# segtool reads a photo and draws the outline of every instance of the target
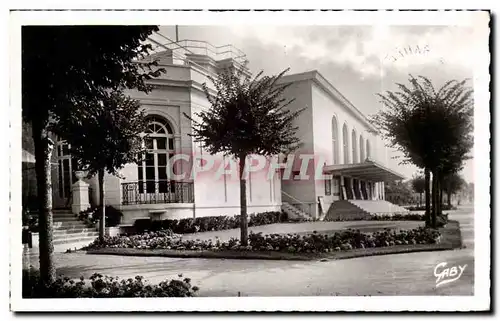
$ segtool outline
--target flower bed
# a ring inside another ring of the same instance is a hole
[[[214,216],[182,219],[178,220],[173,220],[169,219],[160,221],[142,220],[137,220],[134,225],[136,233],[140,234],[147,231],[171,230],[175,233],[181,234],[211,231],[217,231],[238,228],[240,227],[240,215],[234,216]],[[275,212],[267,212],[252,214],[248,215],[248,226],[258,226],[283,222],[288,221],[287,215],[283,212],[273,211]]]
[[[39,271],[33,270],[23,270],[22,292],[23,298],[105,298],[128,297],[193,297],[199,289],[195,286],[191,286],[190,279],[186,278],[182,279],[182,275],[179,275],[179,280],[167,280],[157,284],[148,284],[141,275],[133,278],[119,280],[117,277],[104,276],[100,274],[93,274],[87,281],[82,276],[78,282],[68,278],[58,277],[56,281],[49,285],[43,285],[40,281]]]
[[[248,246],[242,247],[238,239],[232,238],[228,241],[222,243],[218,238],[214,240],[183,240],[182,236],[166,231],[149,232],[139,235],[111,237],[106,237],[102,242],[98,240],[89,245],[86,249],[113,248],[161,249],[176,250],[189,250],[193,251],[208,250],[217,251],[232,250],[255,251],[282,251],[292,253],[314,253],[336,251],[345,251],[359,248],[382,247],[397,245],[424,244],[432,244],[440,242],[440,233],[436,230],[421,227],[413,230],[392,231],[387,229],[383,231],[371,233],[363,233],[358,230],[349,229],[344,231],[328,235],[315,232],[307,235],[289,234],[274,234],[266,235],[250,233]]]

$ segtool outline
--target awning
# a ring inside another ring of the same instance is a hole
[[[22,152],[22,162],[25,163],[35,163],[35,156],[29,152],[23,149]]]
[[[324,173],[333,175],[338,176],[344,176],[375,182],[387,182],[405,179],[404,176],[372,160],[367,160],[362,163],[346,164],[328,165],[323,168]]]

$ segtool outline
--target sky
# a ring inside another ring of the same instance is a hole
[[[480,46],[473,28],[464,26],[329,26],[313,25],[309,26],[259,25],[195,26],[180,25],[178,29],[179,39],[202,40],[217,46],[230,44],[244,51],[249,61],[248,66],[253,73],[263,70],[265,74],[275,74],[290,67],[288,74],[317,70],[350,101],[367,116],[375,114],[381,107],[376,94],[396,89],[396,83],[408,83],[408,74],[427,76],[437,88],[449,80],[471,78],[469,84],[473,86],[473,71],[470,63]],[[399,155],[396,151],[389,149],[387,162],[393,168],[408,178],[412,177],[418,168],[408,165],[399,165],[399,161],[392,157]],[[473,159],[466,161],[462,174],[466,181],[473,182]],[[175,41],[175,26],[161,26],[160,33]]]

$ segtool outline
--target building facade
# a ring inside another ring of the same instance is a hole
[[[167,71],[159,77],[149,81],[154,90],[147,94],[135,91],[129,91],[131,97],[139,100],[148,117],[148,137],[143,143],[147,151],[142,162],[125,166],[117,176],[105,175],[105,205],[112,205],[124,213],[122,224],[132,224],[138,219],[152,218],[166,219],[239,214],[240,207],[239,183],[235,161],[223,155],[209,155],[192,137],[192,119],[197,120],[197,112],[208,109],[210,105],[202,86],[207,84],[209,93],[215,92],[209,79],[223,69],[230,67],[249,75],[244,53],[231,46],[214,47],[205,42],[182,41],[169,46],[159,45],[160,50],[147,59],[157,59],[160,67]],[[247,178],[247,200],[249,213],[285,210],[291,206],[307,217],[322,218],[336,201],[349,200],[384,200],[384,181],[402,179],[400,175],[387,168],[384,143],[366,117],[344,97],[317,70],[285,76],[281,83],[289,85],[283,95],[294,101],[286,107],[292,110],[305,109],[295,121],[298,128],[296,135],[302,143],[295,154],[279,158],[286,165],[248,173]],[[59,140],[54,148],[52,179],[54,208],[69,208],[72,201],[71,189],[76,180],[76,164],[70,154],[71,146]],[[84,180],[89,184],[90,204],[97,205],[99,192],[97,177]],[[267,163],[270,159],[253,155],[247,162]]]

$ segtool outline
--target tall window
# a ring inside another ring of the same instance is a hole
[[[70,145],[64,141],[60,141],[57,145],[58,171],[58,177],[59,197],[64,199],[69,198],[71,192],[71,188],[72,184],[76,182],[75,170],[77,172],[77,164],[76,159],[72,158],[70,154]]]
[[[370,144],[369,140],[367,138],[366,143],[366,157],[369,158],[371,157]]]
[[[333,159],[332,157],[333,164],[337,164],[339,163],[339,159],[338,142],[338,131],[337,120],[334,115],[334,117],[332,119],[332,147]]]
[[[349,155],[348,136],[348,131],[347,126],[345,123],[343,126],[342,134],[343,142],[343,146],[344,164],[350,163],[349,162]]]
[[[364,140],[362,136],[360,136],[360,140],[359,144],[360,148],[360,162],[364,162],[366,158],[365,154],[365,150],[364,146],[365,146]]]
[[[164,193],[168,192],[168,180],[169,160],[174,154],[174,139],[172,127],[165,119],[157,116],[148,116],[148,127],[146,133],[148,135],[144,140],[144,145],[146,152],[142,162],[138,165],[139,192],[143,194],[145,188],[147,193]],[[174,192],[172,184],[170,191]]]
[[[352,163],[356,163],[358,162],[357,143],[357,135],[354,129],[352,131]]]

